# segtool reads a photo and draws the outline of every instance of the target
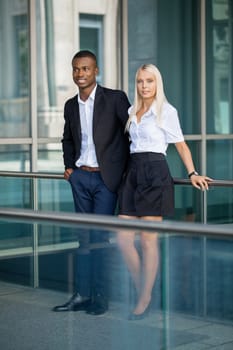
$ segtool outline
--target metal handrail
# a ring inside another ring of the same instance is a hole
[[[64,177],[62,173],[50,173],[30,172],[9,171],[0,171],[0,177],[15,177],[28,178],[32,178],[59,179],[64,179]],[[223,187],[233,187],[233,180],[216,180],[214,179],[213,181],[209,183],[210,186]],[[191,183],[190,179],[174,178],[173,177],[174,183],[174,184],[179,185],[191,185]]]
[[[32,178],[37,178],[56,179],[64,179],[64,177],[62,173],[48,173],[30,172],[12,171],[0,171],[0,177],[13,177]]]
[[[172,234],[176,233],[188,235],[203,236],[221,237],[233,237],[233,232],[232,225],[218,225],[195,223],[180,222],[165,220],[161,222],[155,221],[149,221],[138,219],[134,219],[130,220],[116,217],[116,216],[101,215],[77,213],[60,212],[52,211],[37,211],[29,209],[3,208],[0,208],[0,218],[8,220],[9,219],[19,222],[20,221],[38,223],[56,223],[61,225],[78,227],[76,225],[82,225],[90,227],[114,230],[125,229],[141,230],[149,232],[160,232]]]

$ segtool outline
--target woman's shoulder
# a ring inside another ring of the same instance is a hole
[[[174,123],[176,125],[179,119],[178,112],[176,108],[170,103],[166,101],[163,106],[162,110],[161,121],[161,125],[166,129],[172,127],[173,127]]]
[[[167,101],[165,101],[163,105],[162,113],[168,114],[172,113],[176,113],[177,115],[177,110],[172,104]]]

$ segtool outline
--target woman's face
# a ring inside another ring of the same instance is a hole
[[[154,74],[144,70],[140,70],[137,77],[137,89],[138,93],[142,99],[154,99],[156,95],[157,89],[156,79],[154,75]]]

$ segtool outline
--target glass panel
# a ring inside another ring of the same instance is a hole
[[[202,209],[203,211],[203,193],[190,186],[186,186],[176,185],[175,188],[175,220],[190,221],[197,221],[199,222],[203,220]],[[170,170],[173,177],[178,179],[187,178],[187,173],[186,169],[183,164],[174,145],[170,145],[167,154],[167,158],[169,165]],[[200,169],[200,159],[198,159],[198,155],[200,151],[200,143],[196,141],[188,142],[196,169]]]
[[[38,154],[38,160],[37,164],[38,170],[39,172],[52,173],[64,173],[64,169],[62,147],[61,143],[57,144],[55,144],[49,143],[51,144],[41,144],[37,147],[39,147]]]
[[[168,238],[166,244],[169,262],[169,266],[167,272],[169,277],[168,281],[169,301],[170,311],[180,312],[191,315],[201,316],[203,321],[208,319],[229,320],[233,321],[232,315],[233,307],[232,297],[229,288],[232,290],[231,283],[231,275],[233,271],[232,265],[233,259],[232,251],[233,243],[233,239],[225,240],[220,238],[212,239],[204,237],[185,237],[181,236],[177,237]]]
[[[95,53],[97,60],[99,69],[99,73],[97,77],[98,83],[103,83],[104,62],[103,47],[103,16],[95,15],[80,14],[79,19],[79,26],[80,50],[89,50]]]
[[[75,269],[76,254],[79,246],[77,229],[53,225],[38,225],[38,248],[41,253],[38,260],[39,268],[39,282],[40,288],[43,288],[61,291],[68,293],[74,289],[74,285],[75,283],[73,274]],[[51,305],[52,308],[55,305]],[[55,265],[57,268],[54,269]],[[58,268],[58,263],[60,267]]]
[[[38,133],[39,137],[51,138],[54,137],[61,137],[63,133],[64,120],[63,115],[63,107],[62,103],[59,107],[47,106],[41,106],[39,101],[38,114]],[[60,102],[61,103],[64,101]]]
[[[158,36],[158,48],[156,48],[157,56],[156,63],[157,61],[164,79],[165,92],[169,101],[177,108],[181,122],[181,124],[184,134],[200,134],[200,97],[199,78],[200,74],[199,69],[199,39],[200,35],[199,31],[200,25],[199,20],[200,16],[199,9],[199,1],[194,0],[182,1],[182,6],[179,0],[172,1],[166,0],[158,0],[158,11],[157,18],[158,24],[157,28]],[[171,62],[171,51],[172,53],[172,65]]]
[[[18,178],[12,178],[0,177],[0,188],[1,192],[0,201],[0,207],[28,208],[33,209],[32,194],[32,183],[30,179]]]
[[[4,349],[16,349],[19,342],[18,335],[12,324],[17,324],[20,331],[21,346],[25,342],[28,348],[41,349],[41,334],[46,334],[46,347],[51,350],[56,349],[76,348],[103,350],[125,349],[129,350],[180,349],[203,349],[210,346],[217,348],[231,349],[233,342],[232,328],[233,322],[232,276],[233,272],[233,237],[225,239],[219,235],[214,238],[203,237],[201,230],[191,236],[172,232],[172,227],[168,228],[169,234],[159,234],[157,244],[158,251],[149,264],[150,268],[158,263],[158,268],[151,296],[149,311],[142,320],[129,321],[128,317],[135,305],[137,293],[125,262],[123,250],[128,254],[129,245],[122,245],[122,252],[116,243],[116,234],[120,229],[109,227],[109,239],[100,248],[94,244],[86,246],[85,254],[94,256],[101,250],[105,260],[103,267],[105,284],[108,291],[108,311],[96,320],[96,317],[87,315],[85,311],[65,314],[55,314],[50,310],[56,305],[60,305],[67,301],[75,290],[75,277],[81,266],[77,264],[77,256],[82,253],[80,235],[83,230],[97,232],[93,225],[78,225],[74,228],[62,226],[58,224],[29,224],[25,221],[15,224],[13,236],[11,228],[11,220],[1,220],[0,224],[5,223],[5,238],[1,237],[0,254],[0,293],[1,308],[0,319],[4,332],[2,331],[0,342]],[[146,254],[140,243],[140,234],[135,236],[135,247],[141,262],[141,254]],[[38,272],[39,288],[30,288],[35,277],[34,271]],[[126,232],[121,230],[124,240],[135,231],[128,227]],[[50,328],[48,333],[48,325],[57,318],[56,329]],[[93,348],[88,330],[89,328],[95,340]],[[108,232],[99,226],[98,230],[104,235]],[[27,233],[21,234],[21,226],[28,229]],[[79,332],[77,337],[77,324]]]
[[[133,101],[134,89],[134,77],[136,69],[142,64],[150,62],[158,65],[163,77],[165,93],[169,101],[177,108],[180,118],[183,131],[186,134],[191,134],[200,133],[200,100],[199,77],[199,17],[199,1],[182,1],[182,6],[180,0],[160,0],[156,1],[152,0],[147,0],[146,4],[139,0],[128,0],[128,45],[129,49],[128,53],[129,57],[129,94],[131,101]],[[137,38],[137,45],[135,45],[135,38]],[[171,62],[171,51],[172,53],[172,65]]]
[[[228,134],[233,132],[232,113],[232,30],[232,25],[231,27],[232,16],[230,4],[230,0],[223,0],[219,1],[215,0],[209,0],[207,3],[207,32],[209,35],[209,39],[207,42],[207,119],[207,129],[208,133]]]
[[[33,225],[25,223],[11,222],[0,221],[0,260],[1,264],[0,271],[0,280],[10,282],[15,284],[32,286],[32,282],[33,276],[32,271],[32,253],[33,255],[32,233]],[[2,338],[0,342],[2,347],[8,349],[3,345]],[[12,348],[17,348],[16,344]],[[1,282],[0,285],[0,290],[2,290],[1,287]]]
[[[224,188],[210,187],[210,189],[207,194],[207,221],[210,223],[219,223],[217,224],[233,223],[233,188]]]
[[[65,211],[70,212],[74,211],[73,200],[70,185],[65,179],[56,180],[52,179],[37,179],[38,189],[38,206],[40,210],[44,210],[53,211],[51,210],[60,211]]]
[[[13,137],[17,138],[22,137],[30,137],[29,104],[29,56],[28,11],[28,0],[19,1],[15,0],[10,1],[6,0],[0,2],[0,40],[1,44],[0,57],[0,124],[1,122],[0,134],[0,138]]]
[[[203,316],[204,312],[204,269],[203,260],[205,244],[203,238],[193,237],[183,237],[178,235],[174,237],[167,238],[166,242],[167,256],[169,259],[169,264],[166,271],[168,275],[169,284],[167,287],[169,293],[167,297],[169,301],[170,311],[181,312],[198,316]]]
[[[74,85],[72,81],[72,75],[71,58],[73,55],[73,48],[77,46],[74,40],[74,24],[73,5],[71,1],[67,2],[61,1],[36,1],[37,31],[37,94],[38,130],[39,137],[61,137],[63,130],[63,110],[64,102],[68,97],[73,96],[75,92]]]
[[[231,180],[233,177],[233,140],[211,140],[207,142],[207,152],[208,156],[207,161],[207,172],[209,176],[215,179],[227,179]]]
[[[0,167],[1,171],[20,171],[24,172],[26,171],[30,171],[30,146],[26,145],[0,145]]]
[[[167,153],[167,158],[169,165],[170,170],[173,177],[186,178],[187,178],[187,171],[176,149],[174,145],[170,144],[168,148]],[[189,146],[196,169],[200,172],[200,166],[201,160],[199,156],[200,152],[200,148],[201,146],[199,141],[187,141],[188,146]]]
[[[203,193],[196,189],[189,186],[184,186],[178,185],[176,186],[175,187],[175,214],[173,219],[183,221],[199,222],[203,222]]]
[[[73,202],[72,193],[69,183],[65,180],[61,179],[36,179],[13,177],[8,177],[0,176],[0,188],[1,192],[0,201],[0,207],[25,208],[33,209],[35,205],[40,210],[73,212],[74,210]],[[38,198],[38,202],[33,203],[33,197]],[[34,192],[31,192],[33,188]]]
[[[207,144],[208,157],[207,162],[208,175],[215,179],[227,179],[231,180],[233,177],[233,140],[214,140],[212,141],[208,141]],[[232,222],[233,218],[233,188],[225,188],[211,187],[207,193],[208,209],[207,213],[209,222],[223,223]]]
[[[225,240],[219,237],[215,239],[207,239],[206,246],[206,256],[204,262],[206,262],[206,312],[207,316],[213,319],[226,320],[233,321],[233,307],[232,294],[233,286],[231,285],[233,269],[233,239]]]

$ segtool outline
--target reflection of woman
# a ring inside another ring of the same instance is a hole
[[[161,221],[164,216],[173,214],[174,208],[174,194],[173,181],[170,174],[165,157],[167,148],[169,143],[174,143],[179,154],[187,170],[193,186],[202,190],[208,189],[208,183],[211,179],[205,176],[199,176],[195,170],[191,153],[184,139],[180,126],[176,109],[167,101],[164,94],[161,74],[155,66],[151,64],[140,66],[137,72],[135,82],[135,97],[133,106],[129,110],[129,119],[126,127],[131,140],[130,151],[130,159],[126,175],[120,191],[119,212],[121,218],[140,218],[146,220],[154,220]],[[142,261],[134,244],[135,232],[120,232],[117,237],[118,243],[133,280],[137,292],[138,300],[133,312],[129,315],[129,319],[136,320],[143,318],[147,313],[151,299],[151,294],[157,272],[159,259],[158,250],[158,235],[145,232],[140,232],[140,240],[142,251]]]

